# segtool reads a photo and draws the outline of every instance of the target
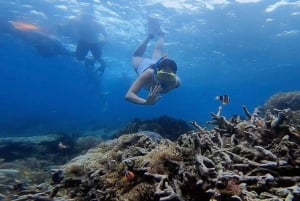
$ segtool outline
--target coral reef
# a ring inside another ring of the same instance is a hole
[[[16,160],[27,160],[28,156],[41,160],[43,160],[46,158],[51,161],[55,161],[56,164],[60,163],[62,164],[66,162],[71,157],[78,155],[78,153],[82,153],[95,146],[102,140],[94,136],[77,136],[71,135],[64,133],[59,134],[54,134],[44,135],[29,137],[12,137],[0,138],[0,156],[4,161],[9,162]],[[59,153],[59,158],[55,157]]]
[[[300,131],[299,112],[288,108],[270,108],[263,113],[257,108],[251,113],[245,105],[241,109],[247,118],[243,120],[238,117],[227,118],[222,115],[222,107],[220,106],[216,113],[211,112],[211,120],[206,123],[214,128],[208,130],[194,121],[189,122],[194,129],[182,134],[174,141],[161,137],[157,133],[140,131],[123,135],[115,139],[101,143],[84,154],[74,158],[66,164],[56,169],[52,169],[51,181],[46,181],[41,184],[32,184],[10,181],[10,185],[0,186],[1,199],[16,201],[28,200],[49,201],[160,201],[272,201],[278,200],[293,201],[300,201]],[[19,171],[15,170],[1,169],[0,177],[6,174],[19,175]]]
[[[269,110],[274,108],[281,109],[289,108],[294,111],[300,110],[300,91],[294,91],[296,92],[292,92],[278,93],[270,97],[269,100],[267,100],[263,107],[265,110]]]
[[[127,124],[124,128],[120,130],[116,136],[119,136],[123,134],[134,133],[135,133],[142,130],[143,131],[150,131],[158,133],[165,138],[167,138],[171,140],[176,140],[180,135],[189,131],[192,130],[191,126],[185,121],[166,116],[161,116],[161,117],[149,120],[145,120],[135,119]]]

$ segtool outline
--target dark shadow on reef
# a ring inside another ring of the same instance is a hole
[[[192,130],[191,126],[185,121],[184,120],[176,119],[173,118],[168,116],[160,116],[160,117],[148,120],[142,120],[137,118],[130,122],[122,129],[116,134],[116,136],[120,136],[124,134],[133,133],[135,133],[141,131],[151,131],[159,134],[164,138],[170,139],[171,140],[175,140],[182,134]]]

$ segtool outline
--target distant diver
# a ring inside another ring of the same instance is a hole
[[[106,68],[106,64],[102,57],[102,50],[107,40],[107,34],[105,29],[103,25],[99,23],[95,15],[96,14],[93,8],[89,8],[90,10],[81,11],[83,12],[79,16],[71,19],[67,23],[58,25],[58,32],[64,35],[71,36],[69,37],[76,41],[76,48],[75,55],[76,59],[80,61],[84,61],[86,67],[90,68],[100,77],[102,76]],[[91,51],[91,56],[87,54]]]
[[[0,34],[7,34],[15,38],[18,38],[29,44],[33,46],[42,57],[51,57],[61,55],[66,55],[70,56],[75,54],[68,50],[67,50],[60,41],[55,37],[47,34],[43,32],[39,26],[29,23],[18,21],[2,21],[4,20],[0,21]]]

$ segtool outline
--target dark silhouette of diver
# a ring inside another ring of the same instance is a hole
[[[35,47],[39,54],[44,57],[51,57],[61,55],[66,55],[71,56],[75,54],[68,50],[63,46],[63,45],[56,37],[48,35],[41,30],[38,26],[33,24],[17,21],[0,21],[0,34],[6,34],[10,35],[15,38],[18,38],[31,45]]]
[[[81,13],[81,15],[70,20],[65,24],[58,26],[59,32],[72,38],[75,38],[77,42],[75,55],[77,60],[84,61],[85,65],[93,70],[98,76],[102,76],[106,67],[106,63],[102,58],[102,49],[107,40],[107,34],[103,25],[97,21],[93,12],[91,11],[89,12],[85,12]],[[92,57],[87,55],[90,50]]]

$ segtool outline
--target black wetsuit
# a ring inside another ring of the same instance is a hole
[[[79,60],[85,60],[89,50],[92,54],[94,58],[94,60],[101,61],[102,54],[102,50],[103,44],[102,42],[90,43],[83,40],[79,40],[77,44],[76,51],[76,58]]]
[[[102,51],[104,44],[105,39],[107,38],[107,34],[103,26],[94,19],[82,19],[80,18],[74,21],[73,21],[75,28],[78,34],[78,38],[75,55],[76,55],[76,59],[81,60],[79,61],[84,61],[86,66],[90,66],[94,67],[95,63],[99,61],[100,64],[97,69],[99,76],[100,74],[101,77],[104,72],[106,65],[105,61],[102,58]],[[89,51],[91,51],[92,57],[87,57]],[[104,40],[100,40],[99,37],[102,36]]]

